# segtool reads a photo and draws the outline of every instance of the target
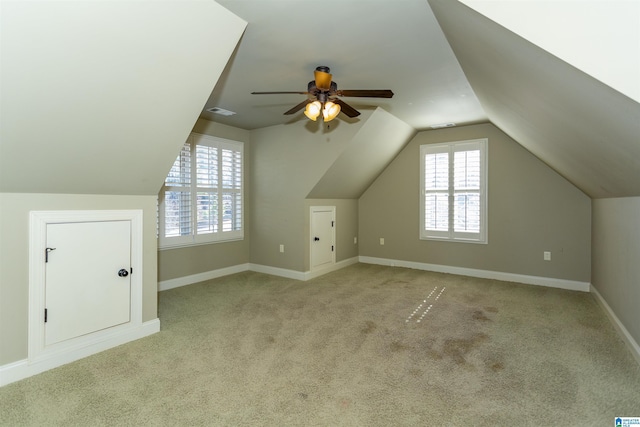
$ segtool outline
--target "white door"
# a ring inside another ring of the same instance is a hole
[[[315,206],[311,208],[310,228],[311,232],[310,253],[310,269],[315,270],[335,263],[335,207],[323,207]]]
[[[92,222],[60,223],[46,224],[45,300],[45,345],[49,345],[128,322],[130,321],[131,283],[131,221],[98,221]]]

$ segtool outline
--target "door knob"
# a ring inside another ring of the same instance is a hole
[[[319,237],[314,237],[314,241],[319,241],[320,240]]]
[[[121,277],[127,277],[129,274],[128,270],[124,269],[120,269],[118,272],[118,276]]]

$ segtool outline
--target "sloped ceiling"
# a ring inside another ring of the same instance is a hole
[[[479,12],[504,27],[634,100],[640,103],[640,2],[625,0],[582,0],[578,2],[558,0],[547,1],[533,0],[459,0],[464,4]]]
[[[3,1],[1,5],[1,70],[0,191],[85,194],[119,194],[156,195],[176,155],[191,129],[246,27],[247,23],[213,1],[102,1],[98,2],[60,1],[35,2]]]
[[[7,1],[0,2],[1,60],[0,192],[31,192],[115,194],[156,194],[181,144],[205,104],[230,99],[240,90],[252,105],[246,110],[281,122],[282,111],[293,104],[290,98],[250,98],[249,90],[292,90],[291,84],[305,83],[316,64],[331,65],[344,88],[393,88],[397,96],[384,109],[418,130],[436,122],[489,120],[592,197],[640,196],[640,108],[639,104],[454,0],[374,1],[375,8],[363,8],[360,0],[329,2],[336,17],[327,21],[330,49],[316,49],[318,43],[305,40],[306,29],[312,28],[318,5],[310,0],[265,2],[261,1],[221,0],[235,15],[212,1],[180,1],[29,2]],[[255,31],[236,45],[247,23],[237,16],[250,20]],[[362,100],[359,109],[382,104]],[[434,15],[446,38],[438,31]],[[254,129],[258,121],[243,128]]]
[[[493,123],[593,198],[640,196],[640,104],[511,32],[459,2],[444,0],[429,0],[430,5],[484,110]]]
[[[328,199],[332,198],[345,199],[358,199],[377,177],[404,147],[415,133],[413,128],[382,109],[378,107],[349,142],[348,146],[333,163],[307,196],[312,199]]]

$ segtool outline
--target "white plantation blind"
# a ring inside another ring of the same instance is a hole
[[[486,161],[486,153],[487,139],[427,145],[421,146],[421,226],[420,239],[440,239],[486,243],[486,176],[487,172]]]
[[[443,233],[448,232],[449,225],[449,152],[443,146],[441,150],[434,149],[424,156],[424,192],[425,196],[424,218],[426,229],[436,232]]]
[[[180,246],[226,240],[243,239],[243,143],[199,134],[191,134],[177,158],[166,179],[160,195],[159,224],[160,247]]]
[[[218,188],[218,149],[215,147],[196,145],[196,178],[198,187],[213,188]]]
[[[165,183],[171,185],[171,186],[186,187],[190,186],[191,180],[191,163],[190,159],[191,157],[190,152],[191,148],[190,145],[184,145],[174,163],[166,179]]]

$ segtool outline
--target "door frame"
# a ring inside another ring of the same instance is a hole
[[[336,219],[336,206],[310,206],[309,227],[309,269],[313,272],[330,268],[335,265],[336,261],[337,246],[336,245],[336,228],[337,224]],[[332,228],[332,244],[334,249],[332,252],[332,259],[331,264],[318,267],[314,267],[312,264],[313,238],[314,238],[313,221],[314,213],[317,211],[321,212],[326,211],[330,211],[332,214],[333,227]]]
[[[28,358],[28,364],[44,361],[53,357],[71,352],[79,352],[90,347],[100,347],[100,343],[109,341],[117,336],[130,333],[142,326],[143,244],[143,210],[76,210],[72,211],[30,211],[29,288]],[[47,224],[83,222],[102,222],[105,221],[131,221],[131,267],[133,271],[131,278],[130,321],[126,323],[50,345],[45,347],[45,334],[44,315],[46,290],[45,285],[46,274],[45,265],[45,256],[47,229]]]

